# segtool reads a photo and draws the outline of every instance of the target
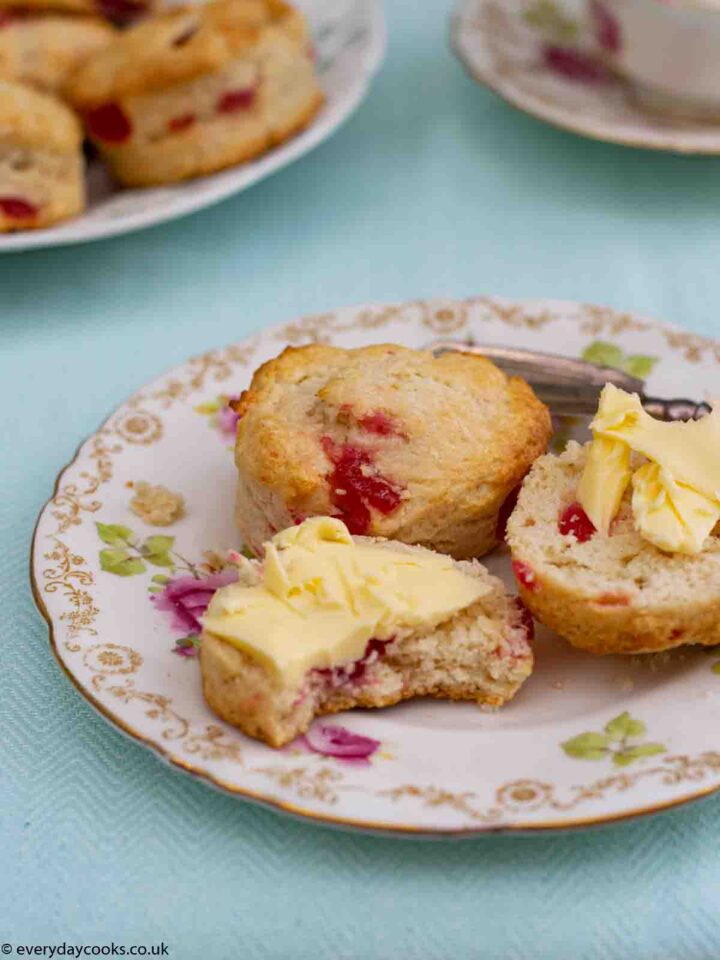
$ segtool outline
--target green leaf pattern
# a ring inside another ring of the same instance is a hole
[[[626,354],[620,346],[609,341],[596,340],[587,346],[581,355],[582,359],[591,363],[616,369],[644,380],[653,370],[659,358],[647,355],[637,354]]]
[[[98,534],[101,540],[108,545],[117,547],[124,546],[132,537],[132,531],[128,528],[124,526],[112,524],[104,524],[97,521],[96,526]]]
[[[574,759],[591,760],[611,759],[613,764],[618,767],[624,767],[644,758],[666,752],[666,746],[653,742],[634,743],[630,742],[644,737],[647,731],[644,723],[634,718],[626,711],[610,720],[604,727],[602,732],[585,732],[560,744],[566,755]]]
[[[174,564],[170,551],[174,543],[174,537],[155,535],[145,540],[140,549],[143,557],[153,566],[173,568]]]
[[[577,38],[579,31],[579,26],[577,21],[566,14],[555,0],[533,0],[527,6],[522,17],[528,25],[540,31],[549,38],[559,43],[569,43]]]
[[[165,568],[172,572],[176,566],[172,551],[174,544],[174,537],[163,535],[153,535],[143,541],[137,537],[130,528],[122,525],[96,522],[96,527],[99,539],[109,547],[99,551],[100,566],[103,571],[119,576],[126,577],[145,573],[149,566]],[[159,585],[167,582],[168,578],[163,576],[153,577],[153,582]],[[158,585],[157,592],[163,588]]]
[[[101,570],[120,576],[129,576],[144,573],[147,568],[141,559],[132,556],[130,552],[124,549],[118,548],[100,550],[99,555]]]

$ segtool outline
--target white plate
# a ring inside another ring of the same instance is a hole
[[[118,235],[158,224],[204,208],[249,187],[307,153],[332,135],[357,107],[367,93],[372,78],[379,68],[385,52],[386,34],[381,0],[295,0],[308,17],[313,33],[319,79],[326,95],[326,103],[312,123],[300,134],[254,161],[215,174],[168,187],[120,190],[113,185],[103,165],[98,161],[91,162],[88,173],[90,202],[87,212],[75,219],[49,229],[0,235],[0,253],[77,243]]]
[[[536,671],[514,701],[494,715],[470,705],[417,701],[382,711],[354,711],[329,721],[380,744],[366,763],[353,765],[296,747],[275,752],[216,719],[202,700],[196,659],[175,654],[175,642],[188,631],[174,629],[169,616],[150,602],[153,576],[172,572],[138,558],[135,549],[101,541],[97,523],[125,527],[132,533],[101,527],[106,541],[129,536],[137,545],[158,534],[175,539],[151,544],[157,562],[169,548],[178,575],[213,552],[238,546],[233,527],[234,471],[230,433],[223,433],[213,409],[219,398],[246,388],[253,369],[288,343],[298,344],[320,339],[348,347],[388,340],[418,347],[439,336],[475,337],[476,341],[565,351],[570,357],[584,354],[649,375],[649,388],[658,395],[706,397],[718,384],[720,344],[630,315],[592,306],[544,301],[521,303],[478,298],[353,308],[297,320],[236,345],[197,357],[134,394],[84,445],[58,479],[56,492],[38,520],[32,562],[35,597],[49,624],[52,650],[77,688],[105,717],[176,765],[228,790],[313,819],[379,830],[451,833],[554,828],[599,823],[669,807],[720,788],[720,676],[713,670],[720,653],[688,649],[663,657],[593,659],[539,630]],[[162,484],[185,497],[188,514],[168,528],[150,527],[129,510],[133,482]],[[586,732],[600,733],[615,718],[606,746],[595,746],[594,759],[569,755],[585,752],[575,738]],[[512,584],[504,549],[487,559],[488,565]],[[100,550],[126,549],[105,561],[115,572],[100,569]],[[117,575],[125,555],[127,576]]]
[[[592,138],[630,146],[689,154],[720,154],[720,123],[676,119],[644,110],[634,99],[631,85],[614,76],[602,66],[602,57],[588,13],[587,0],[459,0],[453,15],[452,34],[453,49],[475,80],[490,88],[515,107],[554,125]],[[547,52],[555,47],[554,68],[548,65]]]

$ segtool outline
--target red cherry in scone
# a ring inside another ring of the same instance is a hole
[[[0,212],[8,218],[13,219],[24,220],[31,219],[37,216],[39,211],[37,206],[24,198],[15,196],[0,196]]]
[[[257,91],[255,87],[250,87],[228,91],[221,95],[218,99],[216,107],[218,113],[233,113],[248,109],[252,106],[255,100]]]
[[[358,419],[358,423],[361,428],[368,432],[381,436],[403,436],[402,431],[396,421],[382,410],[366,414]]]
[[[327,435],[321,441],[324,452],[334,466],[327,479],[331,489],[331,499],[339,515],[352,534],[361,535],[369,533],[371,519],[370,506],[386,516],[399,507],[402,499],[401,490],[394,484],[375,470],[372,457],[369,451],[347,444],[343,445],[337,444]]]
[[[85,122],[91,136],[96,139],[112,145],[118,145],[127,141],[132,134],[132,125],[130,120],[119,104],[115,102],[108,102],[85,112]]]
[[[588,541],[594,536],[597,531],[594,525],[583,508],[578,502],[574,502],[565,509],[560,515],[558,519],[558,528],[560,533],[564,535],[573,535],[578,542],[583,543]]]
[[[515,559],[512,562],[512,567],[516,580],[529,591],[534,591],[538,590],[540,586],[535,572],[531,566],[523,561]]]
[[[178,133],[194,125],[196,121],[196,116],[191,113],[185,113],[172,118],[168,122],[168,131],[172,133]]]

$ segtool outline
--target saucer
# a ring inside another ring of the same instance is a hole
[[[720,122],[676,118],[641,106],[634,93],[633,85],[614,74],[605,64],[584,0],[460,0],[452,17],[452,47],[472,77],[495,92],[511,105],[550,124],[595,139],[628,146],[686,154],[720,155]]]

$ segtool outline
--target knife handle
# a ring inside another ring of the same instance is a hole
[[[663,421],[686,421],[700,419],[710,413],[712,409],[709,404],[703,402],[699,403],[686,398],[666,399],[643,396],[641,398],[644,409],[652,416]]]

